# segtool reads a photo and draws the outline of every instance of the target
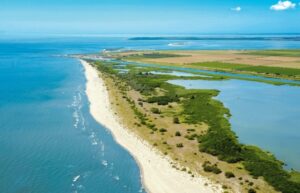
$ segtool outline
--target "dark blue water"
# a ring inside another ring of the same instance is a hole
[[[0,192],[9,193],[48,193],[84,192],[91,193],[126,193],[143,192],[138,166],[132,157],[114,141],[110,133],[93,119],[89,113],[88,102],[84,92],[85,88],[85,79],[82,66],[77,60],[58,56],[64,54],[93,53],[104,49],[234,49],[287,48],[300,48],[297,42],[289,41],[202,41],[188,42],[181,46],[169,46],[174,41],[130,41],[125,38],[37,38],[33,39],[1,38],[0,43]]]

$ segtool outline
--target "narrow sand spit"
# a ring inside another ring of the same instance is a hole
[[[117,142],[130,152],[139,164],[141,170],[143,183],[147,192],[156,193],[215,193],[222,192],[220,185],[214,184],[206,178],[201,176],[197,176],[193,178],[185,172],[178,171],[172,167],[168,158],[152,148],[151,146],[124,127],[114,113],[111,108],[107,89],[103,81],[100,77],[96,69],[95,69],[82,59],[81,62],[85,69],[85,74],[87,81],[86,88],[86,92],[90,105],[90,111],[95,120],[110,130],[114,136]]]

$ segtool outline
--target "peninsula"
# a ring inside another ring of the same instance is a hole
[[[289,172],[284,169],[281,161],[277,160],[273,155],[256,147],[240,144],[229,123],[230,111],[219,101],[213,98],[220,93],[216,90],[186,89],[167,82],[172,79],[211,80],[219,80],[225,78],[220,76],[195,76],[191,75],[177,76],[163,72],[161,66],[168,64],[180,66],[180,61],[187,61],[182,57],[191,57],[190,60],[198,60],[198,58],[192,55],[198,51],[167,52],[142,52],[105,53],[104,57],[112,56],[119,59],[123,59],[155,62],[159,66],[139,66],[129,63],[125,65],[116,61],[89,60],[87,55],[82,63],[85,68],[87,80],[87,95],[91,104],[91,112],[95,119],[110,129],[119,143],[123,146],[135,157],[141,168],[146,189],[150,192],[179,192],[205,192],[277,192],[296,193],[300,188],[299,173],[295,171]],[[282,76],[279,74],[263,73],[267,76]],[[298,79],[298,73],[289,78]],[[163,73],[154,73],[161,70]],[[247,53],[251,57],[253,53]],[[293,66],[296,70],[298,65]],[[260,73],[251,71],[250,73]],[[189,56],[180,56],[184,54]]]

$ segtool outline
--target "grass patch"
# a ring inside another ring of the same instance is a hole
[[[269,56],[278,56],[295,57],[300,57],[300,50],[260,50],[256,51],[251,51],[246,54],[254,55]]]
[[[188,65],[190,65],[198,67],[210,68],[211,69],[235,71],[247,72],[251,72],[263,74],[272,74],[278,76],[284,75],[285,76],[299,76],[300,74],[300,69],[289,68],[277,67],[261,66],[257,66],[242,64],[225,63],[221,62],[204,62],[202,63],[193,63]]]
[[[248,67],[240,68],[237,70],[242,71],[246,71],[259,73],[270,74],[274,74],[279,76],[281,75],[292,76],[296,76],[300,75],[300,69],[286,68],[279,67],[275,67],[257,66],[250,66]]]
[[[158,58],[163,58],[178,57],[182,57],[182,55],[175,54],[165,53],[159,53],[156,52],[152,53],[145,53],[141,55],[143,58],[155,58],[153,59]]]
[[[292,170],[291,175],[291,180],[295,182],[300,183],[300,172],[298,172],[294,170]]]
[[[250,65],[242,64],[222,63],[224,62],[203,62],[199,63],[194,63],[188,64],[193,66],[202,67],[216,69],[232,70],[236,70],[240,68],[250,67]]]

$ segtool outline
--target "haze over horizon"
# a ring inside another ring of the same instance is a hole
[[[299,2],[294,0],[290,1],[267,0],[262,2],[258,0],[247,2],[240,0],[227,0],[220,2],[216,0],[206,1],[187,0],[183,2],[179,0],[168,0],[161,2],[157,0],[150,1],[140,0],[113,0],[115,1],[102,0],[98,1],[94,0],[78,0],[74,2],[70,0],[45,0],[41,1],[35,0],[26,0],[28,1],[17,0],[11,1],[7,0],[3,0],[0,4],[0,34],[85,34],[89,35],[94,34],[201,34],[239,34],[270,33],[274,34],[281,33],[296,33],[300,32],[300,11],[300,6]]]

